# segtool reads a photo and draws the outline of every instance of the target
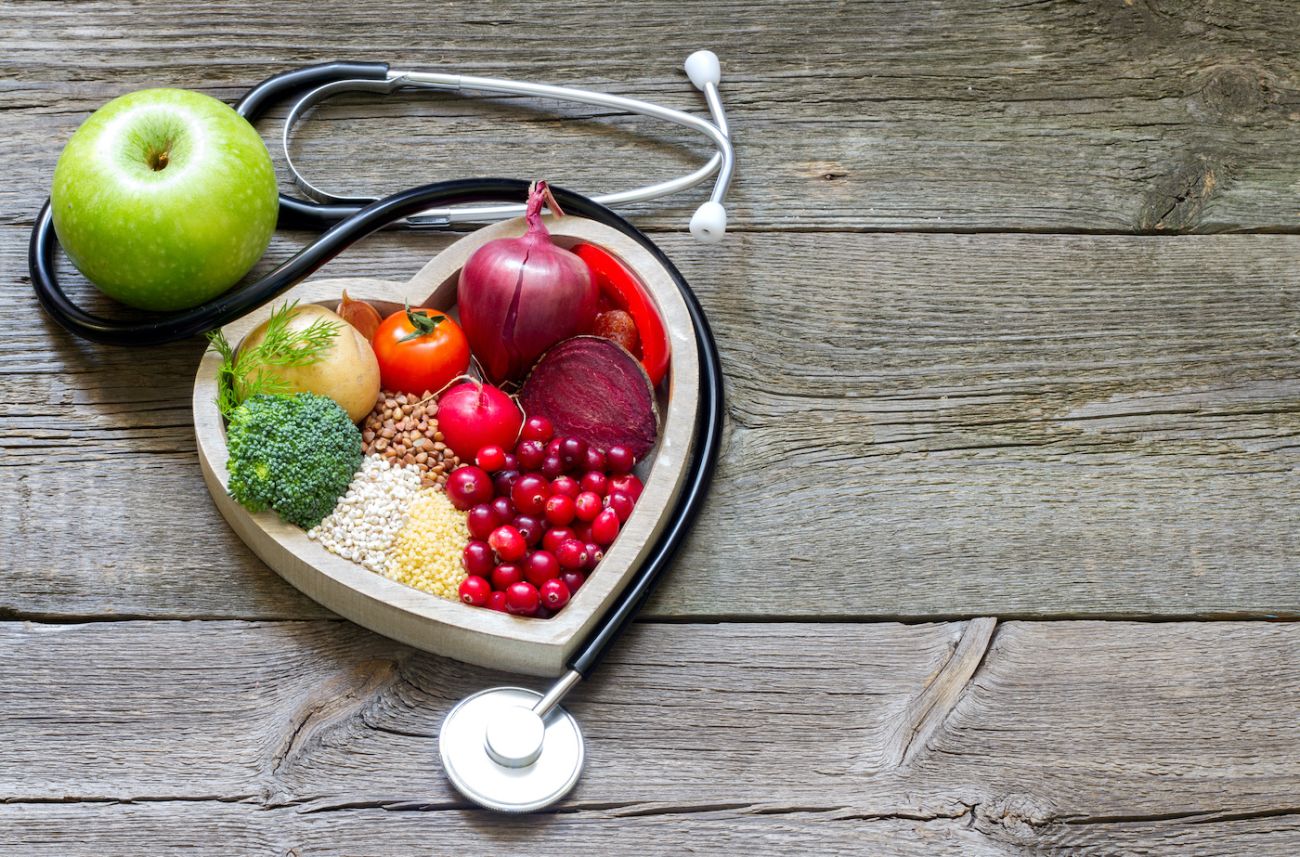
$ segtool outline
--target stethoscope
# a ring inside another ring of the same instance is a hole
[[[727,221],[722,204],[734,167],[734,155],[718,92],[719,62],[711,52],[699,51],[686,60],[691,82],[704,92],[714,122],[633,99],[568,88],[495,79],[389,70],[387,64],[333,63],[311,66],[269,78],[251,89],[235,108],[252,122],[275,100],[313,86],[289,112],[283,136],[286,152],[290,130],[310,105],[338,91],[361,89],[384,92],[410,87],[531,95],[624,109],[701,130],[719,149],[702,168],[675,180],[591,198],[553,186],[552,191],[566,213],[589,218],[622,232],[643,246],[673,279],[689,311],[699,354],[699,413],[683,486],[662,532],[616,602],[578,648],[565,673],[543,693],[516,687],[491,688],[467,697],[448,711],[439,731],[439,751],[450,782],[469,799],[485,807],[506,812],[533,812],[557,802],[571,790],[581,774],[585,753],[577,720],[558,703],[593,670],[647,598],[658,578],[677,553],[703,503],[717,460],[723,423],[723,379],[718,351],[701,305],[683,276],[650,238],[606,206],[616,203],[649,200],[693,186],[719,172],[710,199],[695,212],[690,229],[701,240],[720,240]],[[280,194],[280,227],[325,229],[312,243],[259,280],[192,309],[145,321],[113,320],[87,313],[66,296],[54,271],[57,243],[48,199],[36,221],[29,246],[29,266],[37,299],[56,322],[81,338],[114,345],[154,345],[183,339],[225,325],[294,286],[355,242],[377,230],[399,223],[418,228],[509,217],[522,213],[528,181],[487,178],[435,182],[378,199],[337,197],[309,184],[291,164],[296,183],[311,200]]]

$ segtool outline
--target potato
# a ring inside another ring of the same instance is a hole
[[[289,330],[301,330],[322,319],[338,323],[340,327],[331,347],[318,361],[305,366],[277,367],[273,373],[289,385],[289,392],[311,392],[331,398],[345,410],[354,422],[362,420],[374,408],[380,389],[380,373],[378,363],[370,343],[352,326],[327,308],[312,304],[303,304],[295,308],[288,322]],[[262,341],[267,326],[266,321],[250,333],[240,344],[240,350],[254,347]]]

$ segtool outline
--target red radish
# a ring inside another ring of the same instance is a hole
[[[474,354],[491,379],[498,382],[520,378],[546,349],[564,339],[591,328],[596,313],[599,291],[588,265],[576,255],[554,244],[540,216],[544,200],[555,215],[562,215],[545,182],[538,181],[530,188],[525,217],[527,228],[523,237],[490,241],[474,252],[460,272],[457,296],[461,324]]]
[[[479,449],[491,445],[510,448],[515,445],[523,419],[518,407],[509,396],[494,386],[470,381],[451,387],[439,397],[437,410],[438,429],[442,432],[445,442],[459,458],[465,461],[473,461]]]
[[[563,341],[547,351],[531,370],[520,392],[520,402],[528,414],[548,417],[557,436],[565,440],[557,449],[568,467],[579,468],[586,464],[586,454],[589,447],[606,450],[616,446],[625,448],[637,459],[644,457],[654,446],[658,435],[658,415],[653,389],[642,365],[623,348],[608,340],[590,336],[578,336]]]

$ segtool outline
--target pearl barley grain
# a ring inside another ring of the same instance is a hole
[[[372,572],[383,573],[394,541],[406,521],[408,509],[420,490],[422,476],[417,468],[393,464],[382,456],[373,454],[366,457],[361,468],[332,512],[316,527],[308,531],[307,535],[338,556],[360,564]]]

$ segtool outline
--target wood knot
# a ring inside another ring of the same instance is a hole
[[[1225,166],[1199,154],[1185,159],[1164,175],[1158,176],[1147,193],[1135,227],[1141,232],[1174,232],[1189,231],[1198,225],[1206,203],[1217,191],[1224,187],[1227,177]]]
[[[811,162],[804,165],[804,172],[811,177],[827,182],[842,180],[848,176],[848,170],[836,162]]]
[[[1206,113],[1236,122],[1246,121],[1256,116],[1267,107],[1270,101],[1270,89],[1265,74],[1256,69],[1242,66],[1225,66],[1212,69],[1203,76],[1193,98],[1193,111],[1198,107]]]

